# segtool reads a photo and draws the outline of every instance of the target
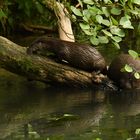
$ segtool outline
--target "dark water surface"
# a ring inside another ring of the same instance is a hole
[[[0,69],[0,140],[133,140],[127,138],[134,138],[134,140],[140,140],[140,134],[135,134],[136,130],[140,130],[140,90],[117,91],[99,90],[89,89],[85,90],[67,89],[57,88],[59,87],[48,88],[43,84],[40,83],[30,82],[23,78],[12,74]],[[12,40],[19,44],[27,47],[30,41],[35,39],[31,38],[24,39],[20,36],[18,40],[16,36],[16,41]],[[106,57],[110,60],[114,56],[118,53],[116,52],[118,51],[110,52],[106,47],[104,51]]]
[[[127,140],[127,138],[133,138],[137,136],[136,140],[140,139],[135,133],[136,129],[140,128],[140,90],[125,91],[113,92],[115,91],[97,90],[91,89],[85,90],[81,90],[71,89],[47,88],[43,84],[37,83],[32,83],[32,84],[25,79],[12,74],[8,73],[3,70],[0,70],[0,140],[28,140],[32,139],[43,140]]]

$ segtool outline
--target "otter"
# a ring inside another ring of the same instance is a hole
[[[131,56],[128,54],[121,54],[117,56],[111,63],[108,70],[107,74],[110,79],[115,82],[117,86],[118,86],[122,89],[136,89],[140,88],[140,79],[136,79],[134,76],[134,73],[122,72],[121,70],[125,65],[126,64],[130,65],[135,71],[140,72],[140,59],[135,59]]]
[[[104,58],[98,50],[91,46],[87,44],[83,44],[79,43],[66,41],[57,39],[55,38],[51,38],[44,36],[42,37],[41,37],[32,42],[27,51],[28,54],[35,54],[39,52],[44,52],[42,53],[50,52],[54,54],[56,58],[60,61],[64,61],[68,63],[68,64],[72,66],[89,72],[96,71],[105,72],[106,70],[106,63]]]

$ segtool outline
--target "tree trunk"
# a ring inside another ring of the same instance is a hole
[[[67,10],[63,4],[59,2],[58,2],[55,0],[44,0],[43,3],[48,7],[54,11],[56,16],[58,20],[58,25],[59,37],[61,40],[72,41],[70,42],[75,42],[75,39],[72,28],[71,21],[68,15],[69,15],[68,11]]]
[[[64,6],[64,5],[58,2],[56,3],[57,5],[57,13],[55,12],[58,16],[57,15],[58,19],[59,32],[59,36],[61,40],[72,41],[70,42],[75,42],[75,40],[71,24],[70,18],[68,17],[69,13],[68,12]]]
[[[9,71],[26,77],[30,79],[35,80],[41,81],[50,84],[65,85],[75,87],[87,87],[96,86],[96,85],[92,80],[92,74],[66,65],[64,64],[57,63],[54,61],[48,58],[42,56],[32,55],[28,55],[26,52],[26,47],[24,47],[20,46],[1,36],[0,37],[0,66],[5,69]]]

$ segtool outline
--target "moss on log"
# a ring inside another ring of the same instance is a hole
[[[57,84],[70,86],[75,87],[92,87],[97,85],[92,81],[92,74],[63,64],[57,63],[54,61],[48,58],[40,56],[34,55],[28,55],[26,52],[26,47],[24,47],[20,46],[5,38],[1,36],[0,37],[0,66],[5,69],[11,72],[21,75],[30,79],[44,82],[50,84]]]

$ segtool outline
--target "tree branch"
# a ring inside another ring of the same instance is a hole
[[[48,58],[40,56],[34,55],[28,55],[26,52],[26,47],[24,47],[20,46],[1,36],[0,37],[0,66],[5,69],[12,72],[26,77],[31,79],[41,81],[46,83],[53,84],[65,85],[75,87],[83,87],[96,86],[96,84],[93,84],[92,78],[92,74],[87,72],[76,69],[66,65],[57,63],[54,61]]]
[[[72,41],[70,42],[75,42],[75,39],[72,28],[71,21],[68,15],[69,15],[68,11],[67,10],[63,4],[59,2],[58,2],[55,0],[43,0],[43,3],[54,11],[56,16],[58,20],[58,26],[59,36],[61,40]]]

